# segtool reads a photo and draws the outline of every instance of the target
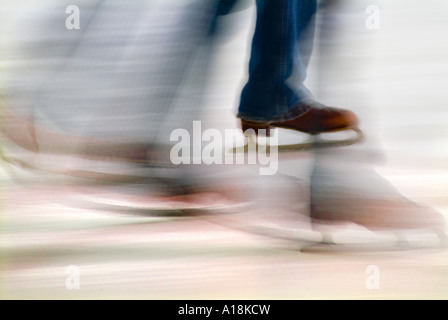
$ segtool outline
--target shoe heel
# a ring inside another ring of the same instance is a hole
[[[241,126],[242,130],[245,135],[252,135],[246,131],[251,130],[255,131],[255,136],[267,137],[271,137],[271,129],[275,128],[267,124],[260,123],[250,122],[243,120],[241,122]]]

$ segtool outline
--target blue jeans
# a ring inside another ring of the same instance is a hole
[[[242,92],[238,117],[246,120],[259,121],[284,121],[293,119],[304,113],[308,109],[298,103],[301,101],[311,98],[311,94],[304,84],[306,73],[312,50],[314,37],[314,18],[317,6],[316,0],[257,0],[257,20],[253,38],[249,68],[249,80]]]

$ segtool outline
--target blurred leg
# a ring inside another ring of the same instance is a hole
[[[296,103],[310,97],[310,93],[305,87],[303,83],[306,77],[306,72],[312,49],[314,34],[314,17],[316,10],[316,0],[257,0],[257,19],[255,33],[253,39],[249,72],[249,80],[242,93],[239,116],[247,120],[260,121],[282,121],[292,119],[304,113],[303,108],[296,108]]]

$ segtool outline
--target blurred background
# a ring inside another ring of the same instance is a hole
[[[228,11],[225,2],[216,14],[216,1],[98,0],[62,1],[0,0],[0,69],[1,137],[0,297],[33,299],[130,298],[167,299],[428,299],[448,298],[448,253],[444,247],[448,212],[448,108],[448,92],[444,87],[448,77],[447,8],[446,0],[320,0],[316,23],[315,47],[308,73],[307,85],[321,103],[352,110],[359,116],[366,141],[355,145],[280,153],[276,176],[260,176],[257,165],[195,165],[175,166],[170,162],[171,132],[179,127],[191,131],[193,120],[200,120],[204,129],[238,129],[236,115],[240,92],[246,81],[250,45],[255,19],[255,1],[241,0]],[[66,29],[67,7],[75,4],[80,10],[80,29]],[[307,136],[279,130],[280,143],[298,143]]]

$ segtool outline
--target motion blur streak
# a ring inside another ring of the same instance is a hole
[[[280,153],[276,176],[260,176],[258,165],[174,165],[170,158],[172,131],[178,129],[192,130],[194,121],[201,121],[202,129],[236,129],[236,108],[245,81],[255,17],[255,1],[175,0],[76,0],[0,0],[0,63],[1,161],[0,298],[123,298],[180,299],[415,298],[447,298],[446,218],[448,213],[448,151],[447,109],[448,45],[446,39],[448,3],[444,0],[337,0],[319,1],[314,48],[306,84],[319,102],[352,110],[359,116],[366,141],[360,144]],[[306,138],[305,134],[278,129],[279,144],[296,143]],[[67,29],[68,6],[79,6],[80,29]],[[335,139],[343,133],[321,135],[326,139]]]

